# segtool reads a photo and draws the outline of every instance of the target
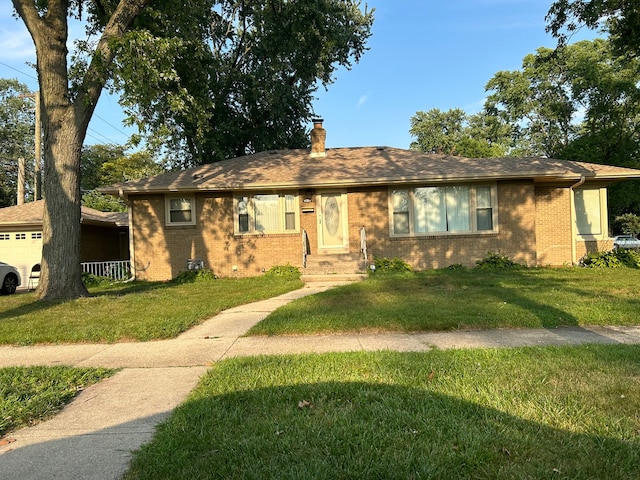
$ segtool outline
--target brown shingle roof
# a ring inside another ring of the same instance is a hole
[[[0,225],[23,225],[38,226],[42,225],[43,219],[44,200],[37,201],[9,207],[0,208]],[[83,206],[81,209],[81,222],[86,223],[116,226],[128,226],[128,213],[103,212]]]
[[[514,179],[528,178],[539,181],[578,180],[583,175],[591,179],[614,180],[628,178],[640,178],[640,170],[572,161],[538,158],[471,159],[462,157],[439,155],[388,147],[328,148],[325,158],[311,158],[308,150],[281,150],[250,155],[139,180],[118,184],[101,190],[110,194],[161,191],[228,190],[267,188],[297,188],[380,185],[441,181],[460,181]]]

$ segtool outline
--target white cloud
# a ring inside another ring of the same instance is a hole
[[[366,103],[368,99],[368,95],[366,94],[360,97],[356,105],[356,108],[360,108],[361,107]]]
[[[484,109],[484,105],[486,100],[486,96],[481,99],[477,100],[462,107],[461,107],[466,113],[471,115],[474,114],[478,113]]]

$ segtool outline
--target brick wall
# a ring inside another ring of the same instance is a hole
[[[132,200],[134,258],[138,280],[167,280],[173,278],[186,269],[188,259],[200,259],[220,277],[257,275],[275,265],[289,264],[300,267],[302,263],[302,245],[300,233],[269,235],[234,235],[233,216],[233,198],[231,194],[222,194],[215,196],[208,194],[197,194],[196,198],[196,226],[165,226],[165,203],[163,195],[136,196]]]
[[[536,207],[535,211],[538,265],[549,265],[557,266],[572,263],[571,230],[571,191],[568,187],[546,186],[539,186],[535,187]]]
[[[352,254],[360,252],[360,227],[366,227],[368,251],[373,256],[402,258],[418,270],[445,267],[456,263],[471,267],[490,252],[500,253],[527,265],[560,265],[571,260],[570,198],[568,188],[537,187],[531,182],[499,182],[497,186],[498,231],[493,233],[430,236],[392,239],[389,233],[388,192],[387,187],[352,189],[348,192],[349,249]],[[196,194],[196,226],[165,226],[164,195],[139,195],[131,198],[132,206],[134,258],[138,278],[145,280],[165,280],[173,278],[186,269],[187,260],[192,258],[202,259],[207,267],[222,277],[257,275],[275,265],[289,264],[302,267],[302,233],[271,235],[234,235],[233,218],[233,196],[229,194]],[[300,191],[300,227],[308,232],[311,255],[317,253],[316,200],[306,204],[302,202],[304,194]],[[314,208],[309,213],[302,212],[303,207]]]
[[[502,253],[521,263],[535,264],[535,238],[534,197],[532,184],[528,183],[516,184],[498,184],[498,232],[487,234],[448,234],[428,236],[389,238],[388,189],[378,190],[366,189],[350,192],[349,205],[351,249],[356,252],[359,247],[359,227],[364,226],[366,230],[368,251],[374,256],[391,258],[398,257],[406,261],[414,268],[418,270],[446,267],[453,264],[460,264],[471,267],[476,261],[485,257],[489,251]]]

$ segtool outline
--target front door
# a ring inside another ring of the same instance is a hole
[[[347,196],[346,192],[337,192],[319,192],[316,196],[318,204],[317,206],[318,236],[318,249],[326,253],[333,252],[337,253],[348,252],[349,241],[348,236],[348,225]]]

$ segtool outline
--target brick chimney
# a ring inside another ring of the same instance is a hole
[[[317,118],[312,120],[313,122],[313,128],[311,131],[311,157],[314,158],[326,157],[325,140],[326,142],[326,131],[323,127],[323,119]]]

